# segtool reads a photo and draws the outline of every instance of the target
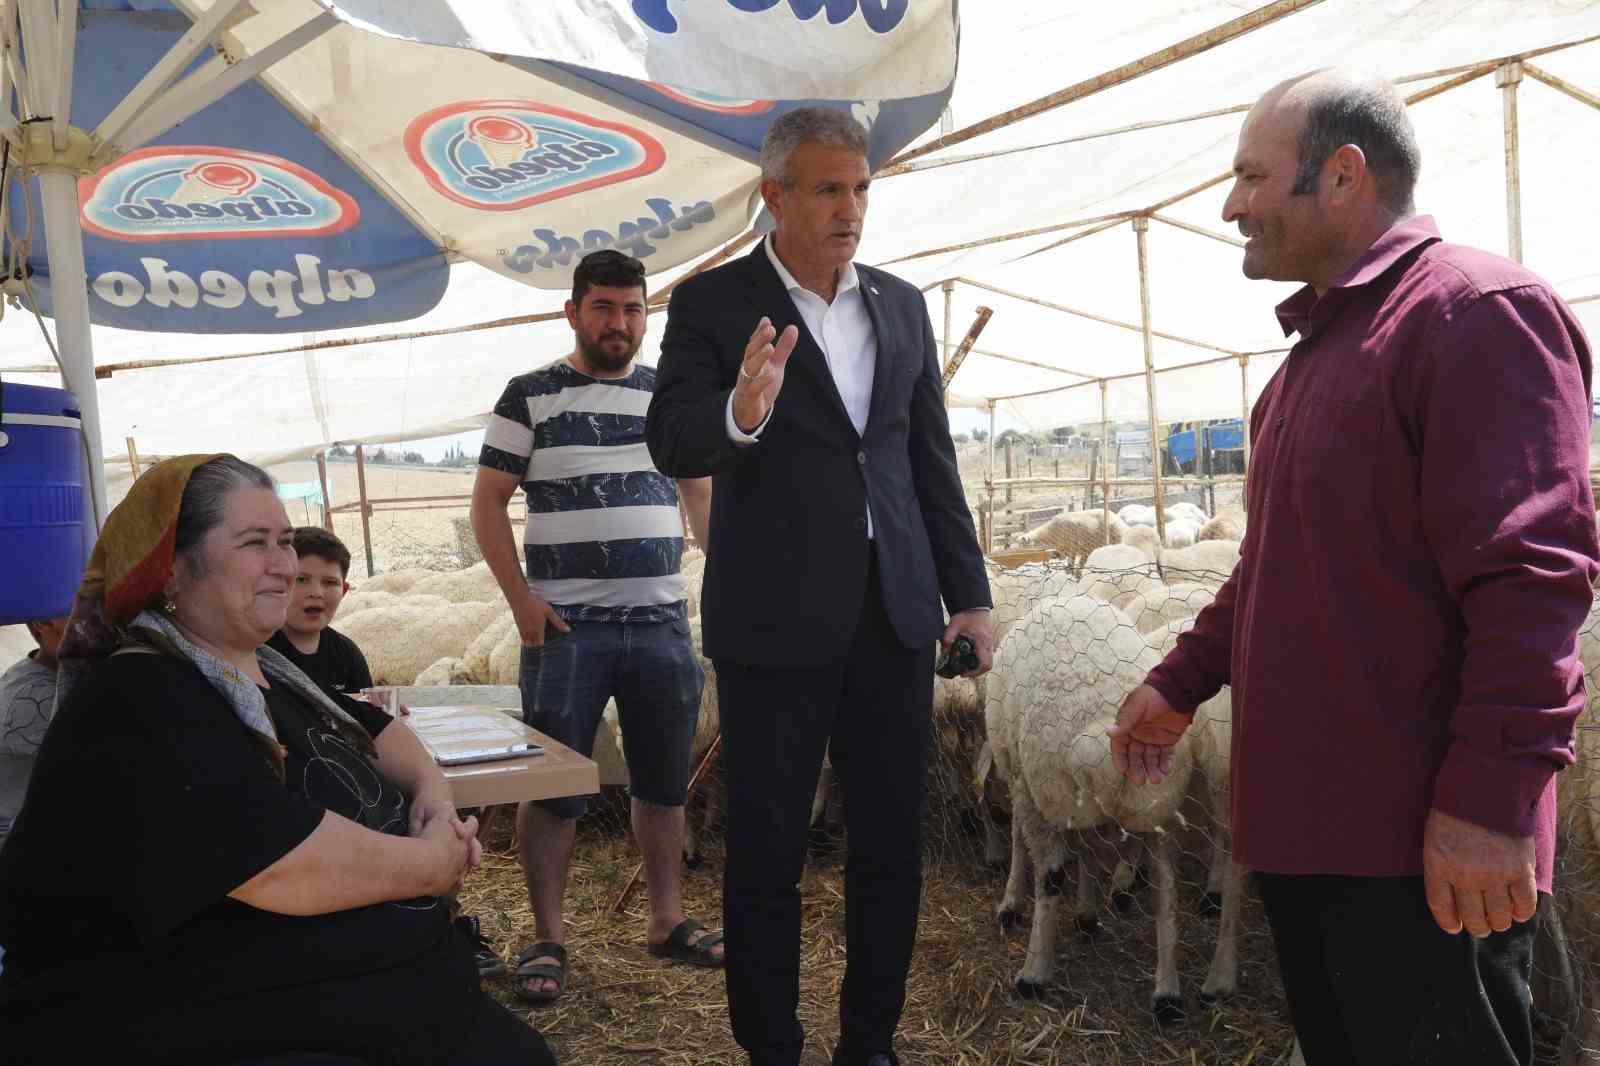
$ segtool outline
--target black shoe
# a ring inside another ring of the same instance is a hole
[[[475,916],[462,915],[455,919],[455,923],[465,936],[473,943],[475,963],[480,977],[495,977],[503,975],[506,971],[505,963],[490,940],[482,934],[479,919]]]
[[[864,1059],[847,1055],[843,1049],[836,1048],[832,1061],[832,1066],[899,1066],[899,1061],[893,1052],[883,1052],[871,1054]]]

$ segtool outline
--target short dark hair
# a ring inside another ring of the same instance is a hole
[[[638,287],[648,295],[644,265],[637,259],[614,249],[601,249],[587,254],[580,261],[574,274],[572,297],[573,303],[581,306],[583,298],[593,286],[624,288]]]
[[[1307,101],[1299,148],[1299,164],[1292,193],[1305,194],[1313,191],[1324,163],[1344,144],[1354,145],[1362,150],[1384,205],[1397,214],[1409,214],[1413,209],[1413,193],[1421,168],[1421,155],[1404,102],[1385,84],[1334,85],[1316,93]]]
[[[321,527],[311,526],[302,526],[294,529],[293,540],[295,551],[299,557],[314,556],[336,564],[340,567],[342,576],[347,577],[352,558],[349,550],[337,536]]]

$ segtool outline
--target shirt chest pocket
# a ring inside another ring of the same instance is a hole
[[[1347,522],[1375,504],[1385,426],[1382,409],[1374,399],[1326,396],[1310,402],[1300,414],[1298,430],[1292,434],[1293,446],[1289,461],[1291,490],[1300,513]]]

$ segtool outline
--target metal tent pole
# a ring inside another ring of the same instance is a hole
[[[64,171],[41,171],[38,177],[43,208],[43,218],[51,278],[52,309],[55,320],[55,335],[65,387],[75,395],[81,413],[86,462],[85,515],[92,515],[98,531],[107,514],[101,424],[96,384],[76,174]]]
[[[1132,220],[1137,244],[1141,312],[1151,456],[1154,504],[1156,509],[1157,532],[1161,543],[1166,544],[1164,496],[1160,454],[1159,425],[1153,359],[1153,340],[1151,320],[1147,242],[1148,218],[1140,217]]]

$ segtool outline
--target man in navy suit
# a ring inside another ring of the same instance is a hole
[[[920,894],[935,641],[973,640],[981,674],[992,662],[991,602],[982,558],[959,478],[942,395],[939,358],[922,296],[913,286],[882,271],[854,264],[870,186],[866,131],[841,110],[805,107],[775,121],[763,144],[761,193],[777,227],[750,255],[684,282],[673,292],[646,432],[652,458],[668,477],[715,476],[702,606],[704,651],[716,667],[729,794],[724,909],[729,1007],[734,1035],[756,1066],[796,1066],[805,1036],[797,1018],[801,876],[810,802],[825,750],[844,785],[849,852],[845,871],[847,960],[835,1066],[889,1066],[915,937]]]

